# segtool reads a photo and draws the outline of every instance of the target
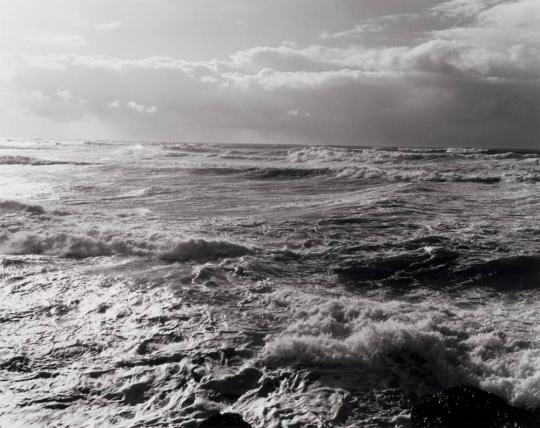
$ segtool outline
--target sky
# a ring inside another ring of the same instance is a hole
[[[0,137],[34,138],[273,143],[540,148],[540,0],[128,0],[0,0]]]

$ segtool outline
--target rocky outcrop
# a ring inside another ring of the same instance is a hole
[[[243,419],[239,414],[233,413],[224,413],[220,414],[214,415],[204,420],[199,426],[199,428],[252,428],[250,424],[243,420]]]
[[[531,412],[510,405],[496,395],[467,385],[453,387],[431,397],[424,401],[414,405],[411,414],[411,420],[413,427],[418,428],[526,428],[540,427],[540,423]]]

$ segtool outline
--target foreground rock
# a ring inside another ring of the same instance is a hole
[[[233,413],[224,413],[220,414],[214,415],[204,420],[199,426],[199,428],[252,428],[250,424],[243,420],[243,419],[239,414]]]
[[[465,385],[453,387],[433,396],[428,399],[413,406],[411,416],[412,425],[416,428],[526,428],[540,427],[540,423],[531,412],[508,405],[505,401],[496,395],[470,386]]]

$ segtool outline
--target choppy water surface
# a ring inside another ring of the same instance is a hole
[[[494,392],[521,407],[540,408],[540,153],[455,149],[400,149],[73,142],[3,140],[0,147],[0,426],[159,426],[196,427],[200,420],[218,411],[236,411],[256,427],[408,427],[411,403],[452,385],[466,382]]]

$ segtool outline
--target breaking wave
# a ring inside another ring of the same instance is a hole
[[[70,258],[74,258],[78,259],[92,257],[118,255],[148,255],[152,246],[143,242],[123,239],[117,236],[105,234],[97,235],[72,234],[66,233],[48,234],[18,233],[9,239],[5,251],[12,254],[38,254],[55,255]]]
[[[11,156],[8,155],[4,156],[0,156],[0,164],[5,165],[31,165],[35,166],[54,165],[70,164],[81,165],[85,165],[88,163],[80,162],[73,162],[53,160],[46,160],[37,158],[22,156]]]
[[[253,250],[243,245],[223,240],[188,239],[169,244],[154,244],[151,238],[146,240],[126,238],[115,233],[92,231],[85,234],[58,233],[54,234],[45,233],[41,234],[18,232],[7,238],[3,245],[3,251],[9,254],[26,255],[30,254],[59,256],[69,258],[80,259],[92,257],[120,255],[121,256],[156,256],[160,259],[167,262],[185,262],[190,261],[203,262],[231,257],[237,257],[252,253]]]
[[[294,321],[280,334],[267,343],[261,352],[261,359],[271,367],[305,367],[318,372],[329,372],[346,383],[348,378],[362,382],[363,387],[394,387],[420,394],[429,394],[450,386],[462,383],[478,385],[497,393],[516,403],[532,406],[540,405],[540,390],[538,386],[539,368],[531,366],[538,362],[539,352],[529,348],[530,344],[513,337],[500,334],[495,324],[479,329],[478,323],[482,323],[483,313],[478,310],[464,310],[457,313],[455,308],[443,306],[434,307],[429,303],[377,302],[366,299],[343,298],[331,301],[313,301],[297,310]],[[506,358],[510,348],[517,358],[511,361]]]
[[[290,150],[287,155],[287,161],[298,163],[333,163],[337,162],[360,163],[366,162],[375,163],[395,163],[417,161],[432,161],[456,159],[456,160],[485,159],[495,160],[500,159],[531,160],[540,160],[540,153],[533,151],[511,151],[487,149],[455,148],[444,149],[430,148],[377,148],[373,147],[353,148],[322,146],[309,146]]]
[[[45,210],[42,206],[38,205],[33,205],[20,202],[12,200],[0,200],[0,210],[19,211],[23,211],[27,212],[31,214],[44,214]]]
[[[435,171],[430,168],[419,167],[414,169],[400,168],[377,167],[373,164],[364,166],[360,165],[321,167],[307,167],[303,168],[283,167],[271,167],[249,168],[229,167],[199,168],[190,170],[193,174],[208,175],[236,175],[247,178],[266,180],[274,180],[301,179],[318,177],[357,180],[374,180],[394,182],[427,182],[472,183],[495,184],[501,182],[514,182],[533,183],[540,182],[540,173],[530,170],[523,170],[519,171],[505,170],[499,172],[489,171],[480,171],[476,173],[453,171]]]

